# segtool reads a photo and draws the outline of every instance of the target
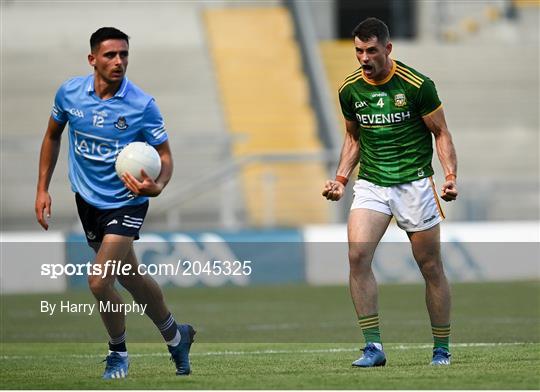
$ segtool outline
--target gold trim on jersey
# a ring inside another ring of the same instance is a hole
[[[355,82],[358,80],[363,78],[363,74],[360,69],[360,73],[354,78],[344,82],[342,86],[339,88],[338,93],[342,93],[341,92],[346,86]]]
[[[349,75],[345,78],[343,83],[345,83],[351,79],[357,76],[362,72],[362,68],[358,68],[358,69]]]
[[[357,70],[350,74],[345,78],[343,82],[338,89],[339,92],[341,92],[342,88],[350,81],[358,76],[361,76],[362,74],[362,68],[358,68]]]
[[[420,83],[421,85],[424,81],[425,80],[416,75],[411,71],[403,66],[397,65],[397,69],[398,69],[404,73],[404,74],[409,75],[410,78]]]
[[[396,61],[392,60],[392,67],[389,73],[383,80],[379,81],[375,81],[369,80],[367,77],[363,79],[368,84],[376,86],[381,85],[386,83],[393,77],[395,72],[396,72],[397,65]]]
[[[422,115],[423,118],[428,116],[441,109],[442,109],[443,105],[442,102],[437,108],[430,112],[424,115]]]
[[[396,69],[396,75],[397,75],[412,85],[420,89],[421,83],[420,84],[417,82],[409,78],[407,74],[402,73],[402,71],[398,69],[397,71]]]

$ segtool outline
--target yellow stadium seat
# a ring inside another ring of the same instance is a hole
[[[303,72],[300,52],[295,40],[293,22],[287,10],[283,7],[235,8],[207,9],[204,14],[209,44],[214,63],[226,121],[233,138],[232,152],[237,157],[271,154],[300,154],[321,152],[323,148],[317,135],[317,125],[315,114],[310,106],[310,95],[308,83]],[[317,223],[328,223],[330,218],[330,206],[320,195],[326,176],[325,162],[304,160],[300,162],[255,162],[244,167],[241,176],[244,196],[249,223],[254,226],[294,226]]]

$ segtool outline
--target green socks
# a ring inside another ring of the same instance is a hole
[[[378,314],[372,314],[374,315],[363,316],[359,318],[359,324],[362,330],[366,343],[377,343],[382,344],[380,334],[379,323],[379,319]]]
[[[434,348],[443,348],[449,351],[450,328],[450,325],[436,326],[432,325],[432,332],[434,340]]]
[[[361,316],[358,321],[363,333],[366,343],[377,343],[382,344],[380,335],[379,318],[378,313],[366,316]],[[447,325],[438,326],[432,325],[432,331],[434,342],[434,348],[442,348],[449,351],[449,347],[450,333],[451,329],[449,324]]]

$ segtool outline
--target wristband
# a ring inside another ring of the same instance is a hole
[[[343,176],[337,175],[336,174],[335,181],[339,182],[345,186],[346,186],[348,182],[348,178]]]
[[[456,176],[454,173],[450,173],[446,175],[445,178],[446,181],[451,181],[449,180],[455,181],[457,177]]]

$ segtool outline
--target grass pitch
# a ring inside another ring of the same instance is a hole
[[[351,367],[351,363],[359,354],[357,344],[283,343],[264,344],[246,343],[209,344],[201,343],[193,345],[192,364],[193,374],[187,377],[176,377],[162,344],[135,343],[130,345],[131,364],[129,377],[124,380],[99,380],[103,367],[101,360],[104,356],[103,344],[64,344],[41,343],[32,345],[8,344],[4,347],[1,372],[2,388],[13,389],[259,389],[534,389],[540,388],[539,363],[540,344],[460,345],[453,348],[453,364],[448,368],[436,368],[429,366],[431,344],[388,344],[384,347],[389,361],[384,368],[360,369]]]
[[[174,289],[166,290],[167,301],[181,320],[190,320],[199,332],[192,350],[192,376],[176,377],[165,348],[151,323],[143,317],[128,316],[128,346],[131,362],[129,379],[104,381],[100,379],[106,349],[104,333],[98,316],[65,315],[57,318],[39,314],[39,300],[46,298],[52,301],[61,297],[29,295],[2,297],[2,338],[0,368],[1,388],[8,389],[540,389],[540,285],[537,281],[516,283],[453,284],[453,364],[448,368],[430,367],[431,343],[429,323],[423,301],[423,287],[419,285],[384,285],[380,291],[382,331],[388,362],[385,368],[363,369],[351,368],[350,363],[360,355],[361,335],[355,321],[346,287],[312,287],[308,286]],[[83,302],[89,293],[75,292],[61,296]]]

